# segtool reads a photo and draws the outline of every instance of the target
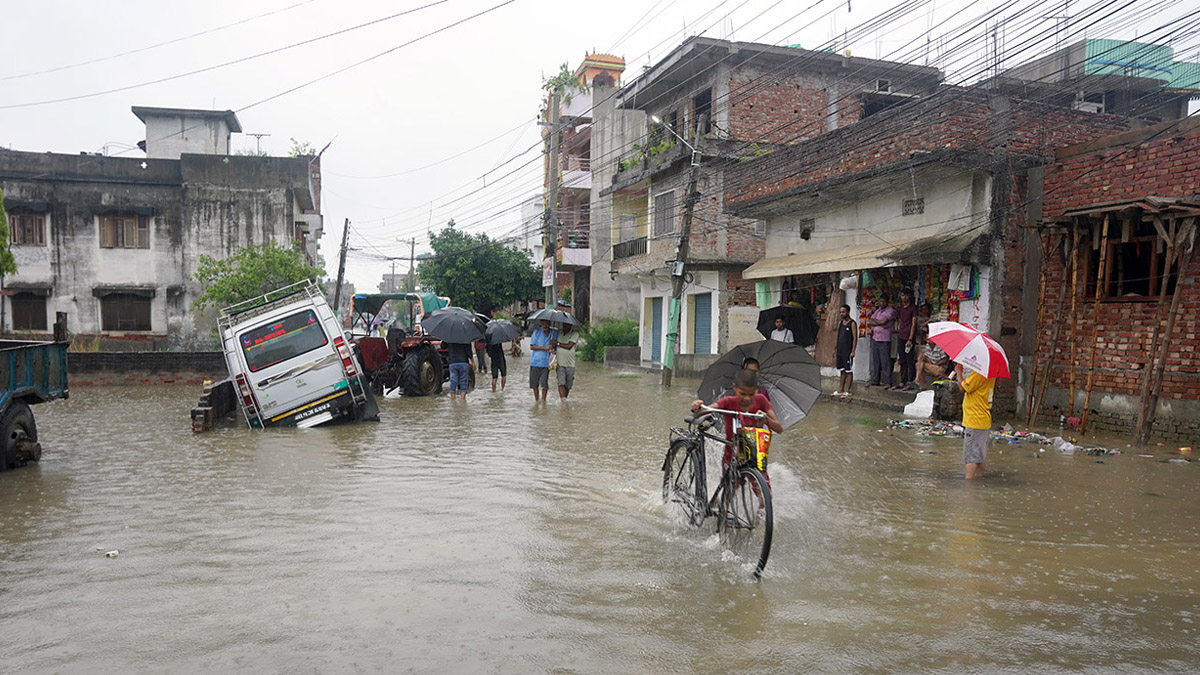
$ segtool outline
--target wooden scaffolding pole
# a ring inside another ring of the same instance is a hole
[[[1073,231],[1072,264],[1071,307],[1071,317],[1069,375],[1069,416],[1073,417],[1075,409],[1076,353],[1077,339],[1077,310],[1079,267],[1079,246],[1082,232],[1077,219]]]
[[[1182,296],[1181,287],[1186,283],[1188,270],[1184,264],[1185,239],[1189,240],[1187,250],[1194,251],[1193,236],[1196,220],[1193,216],[1187,220],[1182,228],[1178,227],[1178,219],[1170,218],[1169,239],[1166,268],[1161,281],[1159,307],[1156,312],[1155,337],[1152,341],[1147,369],[1143,379],[1142,400],[1135,437],[1135,444],[1139,446],[1146,445],[1152,429],[1166,365],[1166,360],[1171,344],[1171,337],[1178,314],[1178,305]],[[1162,334],[1161,344],[1157,344],[1158,324],[1161,319],[1162,304],[1168,284],[1173,260],[1177,264],[1178,274],[1172,296],[1165,329]],[[1162,233],[1161,219],[1155,217],[1156,228]]]
[[[1038,240],[1042,255],[1041,256],[1042,263],[1039,273],[1038,311],[1035,327],[1035,343],[1032,355],[1030,371],[1029,386],[1027,400],[1027,414],[1025,424],[1027,430],[1029,429],[1035,395],[1038,372],[1037,367],[1042,338],[1042,324],[1045,312],[1045,296],[1047,283],[1046,278],[1046,262],[1053,253],[1047,242],[1049,236],[1040,232]]]
[[[1111,214],[1105,214],[1102,229],[1099,263],[1097,274],[1097,283],[1093,301],[1094,302],[1092,320],[1093,329],[1090,344],[1090,352],[1088,373],[1085,388],[1085,398],[1081,415],[1080,432],[1083,433],[1086,429],[1095,368],[1099,324],[1098,324],[1101,293],[1107,287],[1108,277],[1108,271],[1106,265],[1108,242],[1108,236]]]
[[[1167,243],[1165,267],[1161,277],[1158,301],[1154,316],[1151,338],[1145,350],[1147,355],[1141,384],[1140,395],[1141,404],[1134,436],[1134,444],[1144,445],[1150,430],[1148,420],[1152,415],[1148,408],[1150,387],[1157,358],[1160,328],[1164,315],[1168,282],[1173,264],[1176,257],[1175,249],[1176,219],[1170,219],[1170,232],[1165,232],[1160,217],[1154,216],[1153,220],[1156,228]]]
[[[1035,423],[1048,386],[1054,358],[1057,349],[1060,332],[1063,323],[1061,316],[1066,295],[1068,280],[1068,274],[1064,273],[1058,298],[1059,300],[1051,338],[1047,360],[1042,376],[1042,381],[1037,387],[1038,391],[1030,410],[1030,418]],[[1062,246],[1066,246],[1065,236]]]

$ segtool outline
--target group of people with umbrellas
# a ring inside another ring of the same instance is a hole
[[[452,401],[461,396],[465,402],[470,372],[475,366],[472,345],[481,342],[486,343],[486,353],[491,365],[493,392],[506,387],[507,363],[503,347],[504,343],[520,339],[523,334],[521,327],[506,319],[495,319],[463,308],[450,306],[432,311],[422,319],[422,330],[447,344],[450,379],[449,386]],[[545,400],[548,377],[542,371],[550,371],[550,359],[555,358],[560,397],[566,398],[574,380],[574,340],[560,340],[558,332],[550,329],[551,324],[563,325],[563,335],[579,324],[570,313],[554,308],[544,308],[531,313],[525,320],[546,333],[545,346],[539,346],[540,339],[535,335],[531,340],[531,386],[538,397],[538,388],[534,382],[535,369],[542,389],[540,400]],[[478,372],[482,372],[483,362],[479,356]]]
[[[772,339],[737,346],[721,357],[706,370],[698,391],[699,399],[692,407],[696,411],[700,402],[721,402],[745,413],[770,410],[782,431],[804,418],[821,393],[820,367],[806,350],[794,344]],[[1010,378],[1008,361],[1003,349],[996,341],[981,331],[957,322],[931,322],[928,327],[929,340],[941,347],[956,365],[957,382],[963,393],[964,460],[966,479],[983,478],[990,433],[992,400],[997,378]],[[736,385],[755,381],[760,396],[746,396]],[[776,313],[760,319],[760,329],[765,335],[780,314]]]

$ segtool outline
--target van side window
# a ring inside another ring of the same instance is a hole
[[[285,317],[242,333],[239,337],[250,371],[255,372],[326,345],[328,340],[319,323],[315,311],[310,309]]]

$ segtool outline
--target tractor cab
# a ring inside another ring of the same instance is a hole
[[[425,292],[411,293],[357,294],[352,298],[352,317],[351,332],[372,387],[378,394],[401,388],[406,396],[422,396],[438,392],[448,377],[448,363],[445,357],[446,348],[441,341],[426,334],[421,328],[421,321],[428,313],[449,305],[449,299]]]

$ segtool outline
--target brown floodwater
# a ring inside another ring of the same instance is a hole
[[[0,475],[0,672],[592,672],[1187,672],[1200,668],[1196,552],[1200,550],[1200,468],[1161,446],[1140,457],[1121,437],[1098,440],[1125,453],[1099,458],[1031,445],[993,444],[983,483],[963,481],[961,441],[884,428],[888,412],[824,401],[771,446],[776,541],[761,582],[719,552],[710,528],[692,530],[668,518],[662,507],[659,470],[670,426],[679,424],[697,383],[686,379],[663,391],[655,376],[622,374],[585,364],[570,402],[536,406],[518,374],[507,392],[475,391],[466,405],[441,397],[383,400],[380,424],[259,432],[236,426],[194,437],[187,414],[199,394],[195,388],[79,388],[70,400],[34,407],[45,455],[40,463]]]

